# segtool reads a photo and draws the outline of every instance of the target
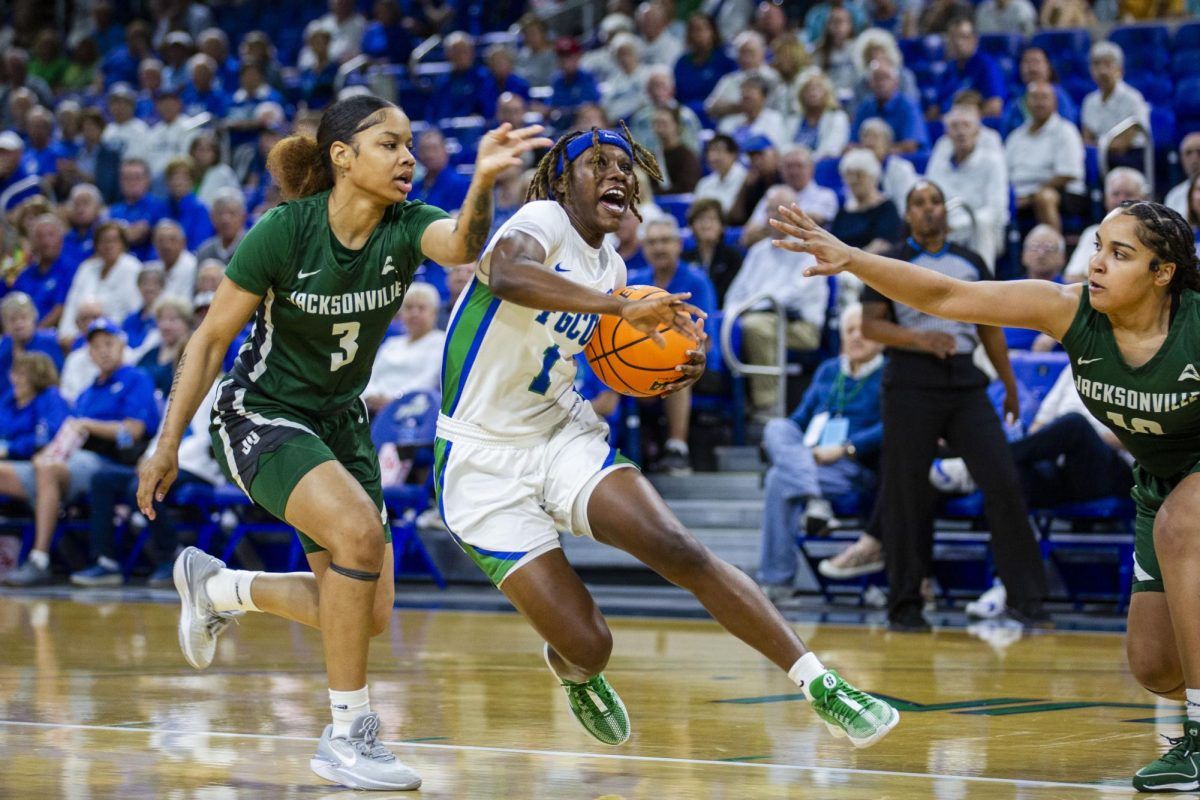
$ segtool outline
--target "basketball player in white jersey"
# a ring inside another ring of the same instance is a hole
[[[626,742],[632,728],[623,703],[603,675],[613,641],[603,616],[560,548],[558,530],[564,529],[625,550],[665,578],[690,591],[725,628],[770,659],[800,686],[829,730],[863,748],[881,739],[900,719],[893,707],[855,688],[819,662],[748,576],[716,557],[680,523],[646,478],[608,443],[608,429],[574,389],[574,358],[585,346],[602,314],[612,314],[659,339],[656,329],[665,324],[698,340],[673,390],[692,384],[705,369],[703,322],[693,324],[686,293],[630,301],[614,293],[625,285],[626,265],[605,239],[628,210],[637,214],[636,164],[653,176],[660,173],[656,160],[623,131],[593,129],[564,136],[540,162],[524,205],[493,237],[480,259],[472,282],[459,298],[447,333],[435,468],[439,507],[452,536],[544,638],[546,663],[564,687],[572,714],[595,739],[612,746]]]

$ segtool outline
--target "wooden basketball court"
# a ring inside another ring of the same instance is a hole
[[[638,798],[855,798],[1079,798],[1132,796],[1128,777],[1160,751],[1159,733],[1179,735],[1181,708],[1157,703],[1127,676],[1120,635],[1058,632],[1022,638],[1001,651],[959,630],[907,636],[868,627],[797,625],[809,644],[862,688],[897,699],[904,718],[887,740],[863,752],[829,736],[786,677],[709,621],[613,617],[616,652],[607,673],[629,708],[635,733],[627,746],[608,749],[587,737],[571,717],[539,654],[539,641],[515,614],[397,610],[390,632],[374,642],[371,657],[373,707],[383,714],[385,740],[425,777],[421,792],[379,796],[442,798]],[[0,602],[0,798],[361,798],[367,795],[331,787],[309,771],[308,760],[328,716],[319,637],[315,631],[255,613],[224,635],[213,668],[200,674],[187,667],[177,650],[174,604],[106,601],[96,604],[9,594]]]

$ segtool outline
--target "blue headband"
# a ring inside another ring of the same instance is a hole
[[[567,143],[565,150],[565,156],[560,154],[553,177],[556,179],[565,171],[566,165],[572,162],[593,146],[593,137],[589,131]],[[631,145],[621,133],[607,129],[601,129],[596,132],[601,145],[607,144],[617,146],[632,158],[634,157]]]

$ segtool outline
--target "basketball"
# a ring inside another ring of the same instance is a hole
[[[595,331],[586,348],[587,357],[593,370],[604,384],[620,394],[635,397],[653,397],[661,395],[669,386],[685,377],[674,368],[688,361],[687,351],[695,347],[695,343],[681,333],[663,326],[658,329],[666,341],[666,347],[660,347],[651,338],[617,316],[602,315]],[[655,286],[628,286],[618,292],[620,296],[633,300],[665,292]]]

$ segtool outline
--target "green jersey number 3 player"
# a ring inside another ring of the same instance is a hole
[[[813,255],[818,263],[805,274],[825,276],[848,270],[888,297],[929,314],[975,324],[1020,327],[1041,331],[1064,344],[1078,391],[1091,414],[1107,425],[1136,459],[1133,496],[1136,506],[1134,576],[1127,626],[1127,653],[1132,673],[1148,691],[1187,702],[1183,737],[1171,740],[1172,749],[1137,772],[1132,781],[1138,791],[1194,791],[1200,788],[1200,565],[1200,418],[1200,275],[1192,228],[1176,211],[1152,202],[1126,202],[1108,214],[1099,227],[1086,285],[1065,286],[1038,280],[967,283],[916,266],[853,249],[821,229],[796,207],[780,209],[772,225],[793,238],[775,241],[776,246]]]
[[[368,95],[336,102],[323,113],[316,138],[291,136],[271,151],[267,164],[289,201],[266,213],[240,243],[205,319],[180,358],[158,448],[141,469],[137,504],[151,519],[176,476],[179,439],[218,373],[229,343],[254,314],[253,333],[239,352],[233,370],[219,382],[212,424],[212,447],[227,476],[259,505],[296,528],[313,572],[271,575],[226,569],[221,561],[190,547],[176,560],[174,578],[181,597],[180,644],[189,663],[202,669],[212,661],[216,637],[237,612],[259,609],[321,629],[333,722],[325,729],[310,765],[319,776],[355,789],[413,789],[421,783],[416,773],[399,762],[379,741],[379,717],[370,710],[366,673],[369,638],[386,629],[393,605],[392,552],[381,493],[379,466],[361,397],[386,330],[423,258],[447,265],[472,261],[479,255],[491,226],[493,178],[531,148],[549,146],[537,126],[515,130],[506,124],[486,135],[480,143],[474,176],[458,221],[435,207],[405,200],[412,187],[414,165],[410,120],[395,105]]]

